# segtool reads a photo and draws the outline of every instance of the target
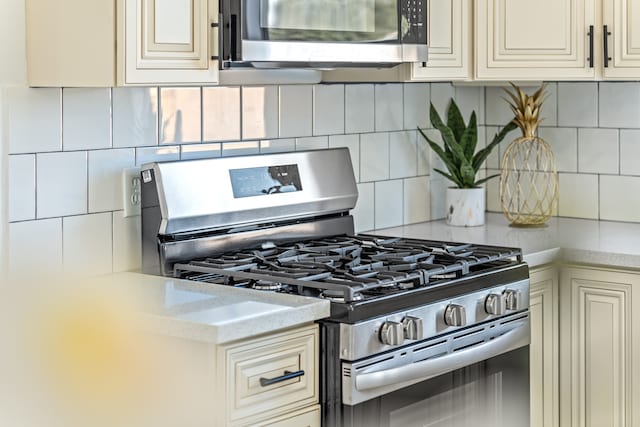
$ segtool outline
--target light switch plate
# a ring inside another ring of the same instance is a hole
[[[140,168],[127,168],[122,171],[123,198],[124,216],[125,217],[137,216],[141,214],[141,187]]]

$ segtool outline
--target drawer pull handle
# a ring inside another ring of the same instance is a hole
[[[295,372],[288,371],[284,371],[284,375],[270,379],[266,378],[260,378],[260,385],[264,387],[280,382],[299,377],[303,376],[305,374],[304,370],[300,370]]]

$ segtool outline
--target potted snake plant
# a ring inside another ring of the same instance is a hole
[[[429,138],[423,130],[418,128],[420,134],[442,161],[448,171],[436,168],[433,169],[456,185],[447,189],[446,196],[446,224],[457,226],[478,226],[484,224],[486,199],[485,190],[481,185],[490,179],[500,175],[497,174],[478,179],[477,175],[492,150],[504,139],[507,134],[517,127],[514,123],[509,121],[487,146],[477,151],[477,120],[475,110],[466,125],[458,107],[452,98],[447,113],[447,123],[445,124],[432,103],[430,107],[430,120],[433,127],[438,130],[442,138],[442,146]]]

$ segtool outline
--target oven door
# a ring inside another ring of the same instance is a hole
[[[398,350],[355,362],[342,364],[342,405],[339,425],[356,427],[365,426],[449,426],[454,427],[471,425],[512,426],[527,426],[529,422],[529,314],[524,312],[411,345]]]
[[[426,0],[243,0],[239,2],[223,0],[223,12],[225,3],[241,3],[241,10],[225,14],[223,20],[229,22],[231,56],[238,61],[250,62],[255,66],[274,64],[287,64],[291,65],[318,64],[327,66],[345,64],[394,64],[411,61],[426,61],[427,47],[426,17],[427,13]]]

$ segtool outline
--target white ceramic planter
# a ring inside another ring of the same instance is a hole
[[[454,226],[477,226],[484,225],[485,221],[485,190],[483,187],[464,189],[451,187],[446,190],[446,203],[447,213],[446,220],[447,224]]]

